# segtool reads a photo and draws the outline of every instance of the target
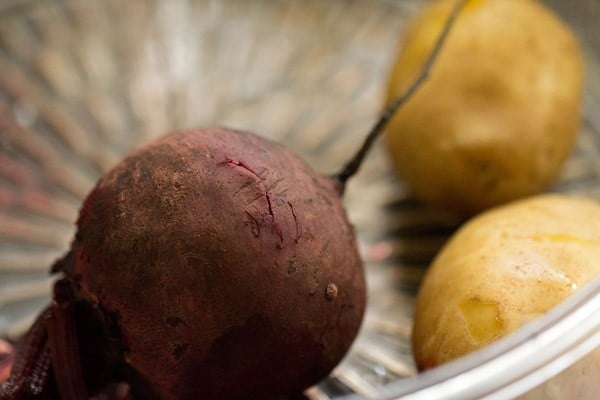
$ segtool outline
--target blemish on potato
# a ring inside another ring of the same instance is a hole
[[[500,316],[500,311],[497,303],[495,302],[474,297],[466,300],[461,303],[459,308],[467,323],[468,331],[472,338],[476,340],[480,343],[488,342],[501,334],[503,330],[503,321]]]

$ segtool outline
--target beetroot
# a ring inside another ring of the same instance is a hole
[[[84,202],[73,247],[74,259],[73,271],[65,271],[81,288],[79,294],[115,318],[128,363],[140,380],[150,382],[157,398],[243,398],[250,392],[263,399],[298,391],[324,378],[345,354],[359,328],[365,305],[365,280],[351,225],[347,221],[333,180],[314,173],[305,163],[287,149],[252,134],[225,129],[211,128],[169,134],[131,154],[102,179]]]

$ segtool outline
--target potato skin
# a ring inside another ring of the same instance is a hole
[[[552,183],[573,146],[579,130],[582,110],[583,64],[581,52],[574,36],[562,22],[540,3],[530,0],[469,0],[458,18],[427,81],[395,116],[387,129],[387,143],[396,169],[417,197],[429,204],[467,216],[514,199],[538,193]],[[419,72],[445,22],[454,0],[443,0],[435,2],[414,20],[407,31],[392,72],[388,88],[388,102],[399,95]]]
[[[590,199],[561,195],[547,194],[513,202],[488,211],[470,220],[454,234],[435,259],[427,272],[417,297],[412,341],[414,357],[420,369],[429,369],[480,348],[514,331],[527,322],[542,315],[587,283],[600,273],[600,225],[590,222],[600,220],[600,204]]]
[[[284,147],[249,133],[217,128],[170,133],[133,153],[102,178],[83,205],[73,248],[76,260],[73,277],[81,287],[82,294],[116,319],[127,361],[135,373],[134,390],[146,397],[166,399],[221,399],[274,398],[301,390],[325,377],[344,356],[359,329],[365,305],[364,275],[352,228],[347,219],[333,181],[312,171],[302,160]]]

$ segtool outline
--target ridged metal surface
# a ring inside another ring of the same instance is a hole
[[[336,171],[359,145],[379,112],[388,73],[404,20],[415,11],[419,1],[325,1],[159,0],[109,1],[74,0],[38,2],[13,1],[0,5],[0,332],[15,336],[24,330],[49,297],[48,266],[69,247],[80,202],[98,178],[127,151],[163,133],[180,128],[209,125],[222,125],[253,131],[289,146],[324,174]],[[426,265],[460,222],[450,216],[424,207],[415,202],[391,172],[386,153],[380,145],[371,153],[359,175],[350,183],[345,198],[349,217],[356,227],[368,275],[369,305],[363,329],[350,354],[326,382],[306,392],[311,399],[327,399],[351,393],[374,398],[381,386],[416,373],[409,346],[414,297]],[[554,189],[600,197],[598,116],[589,111],[579,144]],[[588,111],[598,109],[597,75],[591,74],[586,103]]]

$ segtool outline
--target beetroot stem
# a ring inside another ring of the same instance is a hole
[[[360,149],[338,174],[333,175],[339,186],[340,193],[344,192],[346,182],[358,171],[365,157],[377,138],[398,109],[407,102],[428,77],[433,66],[460,11],[463,7],[467,0],[459,0],[455,5],[446,22],[432,50],[422,68],[419,74],[409,87],[389,105],[383,112],[367,136]]]

